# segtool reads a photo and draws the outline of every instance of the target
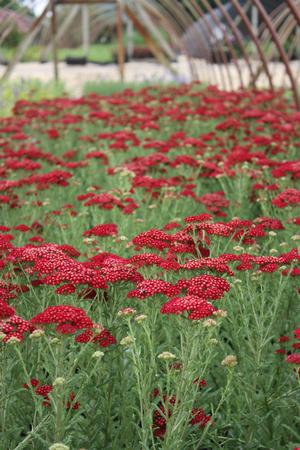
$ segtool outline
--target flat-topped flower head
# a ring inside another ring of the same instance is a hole
[[[31,323],[35,325],[57,324],[56,331],[62,334],[74,334],[77,330],[82,329],[92,328],[93,324],[92,320],[88,317],[83,309],[79,308],[69,305],[59,305],[57,306],[50,306],[40,313],[35,316],[31,319]]]

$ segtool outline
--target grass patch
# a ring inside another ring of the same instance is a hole
[[[44,98],[48,99],[55,98],[64,94],[65,92],[64,83],[52,81],[47,83],[42,83],[41,81],[32,79],[33,80],[6,81],[3,85],[0,85],[0,117],[9,116],[12,112],[13,107],[16,101],[21,100],[25,100],[38,101]]]

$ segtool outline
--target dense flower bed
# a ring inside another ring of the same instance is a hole
[[[143,89],[134,95],[130,90],[108,97],[93,95],[74,100],[66,98],[36,102],[18,101],[12,118],[2,120],[0,128],[1,168],[0,284],[1,394],[1,449],[174,449],[292,449],[300,445],[299,414],[300,314],[299,290],[300,160],[300,116],[280,93],[253,91],[230,93],[196,85]]]

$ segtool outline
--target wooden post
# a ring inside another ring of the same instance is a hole
[[[118,63],[120,75],[120,78],[123,83],[124,80],[124,58],[125,60],[123,41],[122,19],[122,7],[120,1],[121,0],[116,0],[116,26],[117,30],[118,46]]]
[[[59,81],[58,64],[57,47],[56,38],[55,40],[57,29],[57,23],[55,6],[56,0],[51,0],[51,10],[52,14],[51,19],[51,24],[52,44],[53,57],[54,71],[54,75],[55,81]]]
[[[258,36],[259,19],[257,7],[254,5],[252,5],[251,8],[251,22],[253,30],[256,36]],[[252,54],[256,53],[255,52],[255,45],[252,41],[251,50]]]
[[[9,77],[15,66],[18,63],[37,34],[41,27],[41,25],[49,9],[49,2],[40,15],[36,19],[32,24],[28,33],[17,48],[14,56],[7,67],[0,80],[0,84],[4,81]]]
[[[58,30],[55,37],[56,42],[58,42],[71,25],[76,16],[80,10],[80,5],[76,5],[72,7],[72,8],[69,15],[66,16],[65,19]],[[46,49],[43,52],[43,58],[47,58],[52,48],[52,42],[51,42],[47,45]]]
[[[133,26],[132,22],[128,17],[126,14],[126,23],[127,41],[127,51],[128,59],[131,60],[133,56],[134,51],[133,34]]]
[[[89,8],[88,4],[82,6],[82,43],[84,55],[87,59],[88,57],[89,47],[90,43],[89,34]]]

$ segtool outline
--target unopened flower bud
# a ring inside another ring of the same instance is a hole
[[[100,351],[95,351],[92,355],[91,357],[94,359],[102,359],[104,355],[104,353]]]
[[[226,310],[220,309],[218,310],[213,312],[213,315],[217,317],[223,318],[227,317],[228,314]]]
[[[49,447],[49,450],[70,450],[70,447],[62,443],[55,443]]]
[[[221,363],[221,365],[226,366],[230,368],[231,368],[235,367],[238,363],[237,361],[237,357],[234,355],[229,355],[225,357]]]
[[[15,336],[10,337],[7,341],[7,344],[14,345],[16,345],[21,342],[21,339]]]
[[[159,359],[168,360],[176,358],[176,357],[173,353],[166,351],[158,355],[158,357]]]
[[[57,377],[54,381],[53,384],[54,388],[56,386],[60,386],[65,384],[66,381],[65,378],[61,377]]]
[[[117,315],[120,316],[126,316],[134,314],[136,311],[135,309],[128,307],[127,308],[123,308],[118,311]]]
[[[286,242],[282,242],[278,245],[281,247],[285,247],[288,246],[288,243]]]
[[[120,344],[123,346],[130,346],[135,340],[136,339],[132,336],[129,335],[121,339]]]
[[[297,241],[295,240],[300,240],[300,234],[296,234],[292,236],[291,239],[292,240]]]
[[[203,327],[208,328],[213,327],[217,325],[217,322],[213,319],[208,319],[203,322]]]
[[[30,339],[37,339],[45,335],[45,331],[41,329],[37,329],[33,331],[29,336]]]
[[[238,246],[235,246],[234,245],[233,250],[239,252],[244,250],[245,249],[241,246],[237,245]]]
[[[143,322],[146,318],[147,319],[148,316],[144,314],[139,314],[141,315],[136,316],[134,320],[139,323]]]

